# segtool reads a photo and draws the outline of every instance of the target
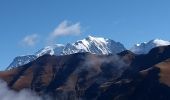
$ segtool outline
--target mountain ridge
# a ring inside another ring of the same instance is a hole
[[[39,51],[32,55],[20,56],[15,58],[11,64],[7,67],[7,70],[12,68],[15,67],[20,66],[26,64],[31,61],[32,61],[45,54],[56,55],[67,55],[82,52],[89,52],[95,54],[103,55],[114,54],[121,52],[125,50],[127,50],[124,46],[124,45],[119,42],[116,42],[113,40],[101,37],[97,37],[89,36],[84,39],[80,40],[79,40],[73,43],[67,43],[66,45],[60,44],[56,44],[49,46],[47,46],[39,50]],[[131,48],[129,50],[136,54],[147,54],[151,49],[155,47],[162,46],[170,45],[170,42],[160,39],[154,39],[147,42],[145,42],[138,44],[135,45]],[[33,57],[28,57],[31,56]],[[29,59],[24,59],[27,58]]]

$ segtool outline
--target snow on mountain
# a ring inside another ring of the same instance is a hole
[[[138,44],[135,45],[129,50],[137,54],[144,54],[148,53],[151,49],[159,46],[163,46],[170,45],[170,42],[168,41],[167,41],[160,39],[155,39],[148,42],[145,42]]]
[[[44,48],[40,50],[36,53],[36,56],[39,57],[45,54],[56,55],[61,55],[65,46],[62,44],[56,44],[52,46],[47,46]]]
[[[9,69],[26,64],[30,62],[31,61],[35,60],[37,58],[46,54],[55,55],[67,55],[82,52],[89,52],[91,53],[100,55],[105,54],[113,54],[118,53],[125,50],[125,48],[121,43],[113,41],[113,40],[100,37],[96,37],[88,36],[88,37],[82,40],[80,40],[74,43],[69,43],[65,45],[61,44],[56,44],[51,46],[47,46],[40,50],[34,55],[22,56],[16,57],[13,61],[7,68],[8,69]]]
[[[51,46],[47,46],[35,53],[35,55],[31,55],[21,56],[16,57],[13,61],[7,68],[8,69],[9,69],[26,64],[30,62],[31,61],[35,60],[37,58],[46,54],[55,55],[67,55],[82,52],[87,52],[100,55],[114,54],[126,50],[124,46],[121,43],[113,41],[113,40],[100,37],[96,37],[88,36],[88,37],[82,40],[78,40],[77,42],[73,43],[69,43],[65,45],[61,44],[56,44]],[[168,41],[163,40],[159,39],[155,39],[148,42],[145,42],[138,44],[135,45],[129,50],[137,54],[145,54],[149,52],[152,48],[160,46],[170,45],[170,42]]]
[[[6,69],[7,70],[14,68],[18,66],[21,66],[30,62],[36,59],[37,57],[34,55],[27,55],[25,56],[20,56],[16,57],[13,61]]]
[[[82,40],[80,40],[76,42],[71,44],[69,43],[64,46],[65,45],[60,45],[48,46],[41,50],[36,54],[38,57],[44,55],[44,54],[59,55],[65,55],[72,54],[80,52],[88,52],[96,54],[103,54],[118,53],[124,50],[125,50],[125,48],[121,43],[113,41],[113,40],[103,38],[99,37],[95,37],[89,36],[88,37]]]

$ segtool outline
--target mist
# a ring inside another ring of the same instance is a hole
[[[0,80],[0,100],[68,100],[68,93],[65,93],[65,92],[56,96],[58,97],[55,99],[47,95],[39,96],[34,92],[30,90],[26,89],[20,90],[22,91],[17,92],[13,90],[8,87],[6,82],[2,80]],[[82,100],[79,98],[74,98],[74,100]]]
[[[18,92],[15,91],[8,88],[7,83],[1,80],[0,81],[0,100],[43,100],[43,99],[30,90],[28,90],[24,89]]]

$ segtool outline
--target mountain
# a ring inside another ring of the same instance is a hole
[[[51,46],[47,46],[40,50],[34,55],[22,56],[16,57],[13,62],[9,65],[7,69],[10,69],[14,67],[20,66],[26,64],[31,61],[35,60],[37,58],[46,54],[55,55],[67,55],[77,53],[83,52],[87,52],[99,55],[102,55],[115,54],[123,51],[126,50],[124,46],[121,43],[113,41],[113,40],[100,37],[96,37],[88,36],[88,37],[82,40],[80,40],[76,42],[71,44],[69,43],[65,45],[61,44],[56,44]]]
[[[170,45],[170,42],[168,41],[163,40],[159,39],[155,39],[148,42],[144,42],[139,44],[133,45],[135,46],[131,48],[130,51],[131,51],[137,54],[147,54],[151,49],[159,46],[163,46]]]
[[[122,100],[170,100],[170,83],[169,79],[170,75],[170,66],[169,68],[170,60],[170,46],[162,46],[151,49],[148,54],[134,54],[133,52],[126,50],[122,52],[116,54],[102,55],[98,55],[90,53],[78,53],[67,55],[62,55],[58,56],[54,55],[45,55],[41,56],[35,60],[25,65],[8,70],[0,72],[0,78],[7,82],[8,86],[12,89],[19,91],[26,88],[36,92],[39,95],[49,95],[55,99],[60,100]]]
[[[169,100],[170,98],[170,83],[169,79],[170,75],[170,66],[169,68],[170,60],[170,46],[160,46],[162,47],[158,47],[151,49],[151,51],[147,54],[136,55],[129,68],[123,72],[122,76],[117,80],[116,81],[108,82],[104,83],[107,84],[102,86],[103,90],[103,91],[99,97],[98,96],[98,100],[104,100],[102,99],[109,100]]]
[[[26,88],[34,91],[40,95],[48,94],[55,98],[57,98],[57,100],[75,100],[79,98],[85,98],[86,93],[90,88],[92,86],[98,87],[100,85],[106,82],[107,81],[119,78],[124,70],[127,68],[128,64],[124,63],[124,61],[126,57],[125,58],[125,55],[117,56],[119,55],[99,55],[88,53],[75,53],[75,54],[59,56],[51,55],[44,55],[29,63],[25,65],[1,72],[0,73],[0,78],[6,81],[7,82],[9,87],[14,90],[19,91]],[[61,98],[65,97],[64,98],[66,99],[59,99]],[[121,56],[124,57],[124,58],[121,58]],[[88,99],[86,100],[90,100],[92,99]],[[131,62],[130,60],[129,63]]]
[[[6,69],[7,70],[12,69],[18,66],[21,66],[30,62],[36,59],[37,57],[34,55],[27,55],[25,56],[19,56],[15,58],[12,62]]]

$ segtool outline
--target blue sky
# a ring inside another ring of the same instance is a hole
[[[136,43],[141,42],[148,41],[155,38],[159,38],[169,40],[170,34],[170,0],[0,0],[0,50],[1,48],[0,57],[0,67],[1,69],[9,65],[13,58],[20,55],[32,54],[41,48],[48,44],[50,37],[53,36],[56,38],[52,38],[52,43],[62,43],[73,42],[78,39],[82,39],[89,35],[96,36],[101,36],[106,38],[110,38],[114,40],[122,43],[128,48],[129,48]],[[64,28],[64,35],[57,34]]]

